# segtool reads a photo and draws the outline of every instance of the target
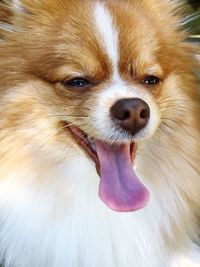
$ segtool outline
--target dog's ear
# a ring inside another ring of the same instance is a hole
[[[6,10],[9,15],[9,17],[12,13],[13,15],[21,12],[26,12],[26,6],[23,0],[0,0],[0,12],[3,12],[1,11]]]
[[[13,13],[11,7],[7,1],[0,1],[0,39],[4,39],[5,36],[4,36],[6,32],[8,32],[12,31],[12,25],[11,20],[12,22]]]
[[[11,22],[10,21],[10,19],[12,15],[12,12],[10,7],[8,3],[9,2],[1,1],[0,2],[0,22],[5,23]]]
[[[23,10],[22,6],[22,2],[19,0],[13,0],[9,1],[11,2],[11,7],[12,5],[13,9],[21,11]]]
[[[12,17],[16,12],[23,11],[23,8],[20,0],[0,0],[0,22],[7,23],[11,23]]]
[[[17,31],[18,27],[20,28],[20,20],[25,14],[29,13],[26,5],[24,0],[0,0],[0,39],[5,39],[8,33]],[[34,1],[36,0],[32,0]]]

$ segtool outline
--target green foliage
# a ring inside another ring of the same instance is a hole
[[[190,31],[194,34],[195,34],[199,35],[200,33],[200,10],[194,13],[190,16],[188,18],[187,23],[187,27],[189,27]]]
[[[186,25],[192,33],[193,34],[199,35],[200,33],[200,1],[196,0],[197,1],[188,0],[188,4],[187,6],[188,10],[188,14],[185,19]]]

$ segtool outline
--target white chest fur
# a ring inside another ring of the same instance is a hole
[[[168,212],[173,213],[176,208],[169,189],[165,189],[165,193],[161,192],[151,192],[151,200],[147,208],[133,213],[118,213],[111,210],[102,203],[98,196],[98,187],[99,179],[94,168],[88,160],[80,157],[76,161],[64,164],[58,168],[43,168],[39,174],[39,178],[32,174],[31,170],[11,176],[5,182],[1,182],[0,198],[0,230],[0,245],[1,257],[5,257],[7,261],[6,267],[109,267],[169,267],[169,255],[165,250],[161,234],[161,228],[164,224],[168,229]],[[17,175],[30,176],[19,183],[15,181]],[[168,210],[164,209],[166,202],[166,195]]]

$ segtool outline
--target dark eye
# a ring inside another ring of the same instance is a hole
[[[82,88],[86,87],[90,85],[90,82],[88,80],[81,78],[75,78],[73,79],[68,81],[64,81],[63,83],[65,86],[69,86],[78,88]]]
[[[153,75],[149,75],[151,76],[146,76],[143,80],[142,82],[147,85],[155,85],[159,83],[160,82],[160,78],[157,77]]]

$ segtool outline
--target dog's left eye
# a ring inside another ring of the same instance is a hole
[[[150,76],[146,76],[143,80],[142,82],[147,85],[155,85],[159,83],[160,82],[160,78],[157,77],[153,75],[148,75]]]
[[[90,85],[90,82],[88,80],[81,78],[74,78],[74,79],[68,81],[64,81],[63,84],[66,86],[74,87],[78,88],[82,88],[86,87]]]

